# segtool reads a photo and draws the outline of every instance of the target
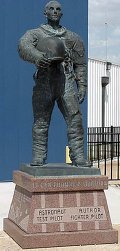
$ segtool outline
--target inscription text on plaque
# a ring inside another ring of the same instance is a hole
[[[35,209],[34,214],[33,223],[35,224],[42,223],[40,224],[47,223],[55,223],[61,222],[63,223],[68,222],[72,222],[91,221],[100,221],[107,220],[105,210],[103,206],[99,206],[101,207],[79,207],[61,208],[57,208]]]

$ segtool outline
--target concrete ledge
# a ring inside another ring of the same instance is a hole
[[[114,251],[120,251],[120,225],[113,225],[114,229],[118,230],[118,244],[114,244],[96,245],[80,246],[64,247],[46,248],[44,248],[32,249],[32,251]],[[11,238],[4,232],[0,232],[0,250],[3,251],[10,251],[12,250],[17,251],[21,251],[26,249],[23,249]],[[31,249],[27,249],[27,251],[29,250]]]

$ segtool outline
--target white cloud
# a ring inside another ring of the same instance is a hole
[[[116,27],[113,33],[114,33],[114,35],[118,37],[119,35],[120,37],[120,27]],[[120,41],[119,42],[120,44]]]
[[[120,26],[119,28],[120,22],[120,0],[89,0],[89,57],[93,57],[97,58],[106,59],[106,44],[107,46],[108,55],[108,59],[120,64],[120,59],[119,54],[120,48]]]

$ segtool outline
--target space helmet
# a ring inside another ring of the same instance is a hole
[[[47,37],[45,38],[41,41],[38,43],[38,49],[46,54],[47,58],[52,60],[52,62],[60,63],[64,61],[65,55],[65,48],[63,43],[60,38],[56,37]]]

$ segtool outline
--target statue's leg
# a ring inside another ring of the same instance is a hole
[[[70,157],[73,164],[78,166],[86,162],[84,158],[84,132],[82,124],[82,115],[80,111],[79,104],[78,100],[74,92],[73,88],[68,88],[64,94],[58,101],[58,106],[64,117],[67,124],[68,146],[69,144],[70,153]]]
[[[51,115],[54,106],[54,102],[50,96],[50,92],[47,91],[47,88],[43,88],[43,89],[36,86],[35,86],[33,90],[33,107],[34,121],[32,133],[32,138],[33,142],[32,149],[33,156],[31,165],[44,165],[46,162],[47,157],[48,139],[48,131],[50,123]],[[45,82],[44,85],[45,87]]]

